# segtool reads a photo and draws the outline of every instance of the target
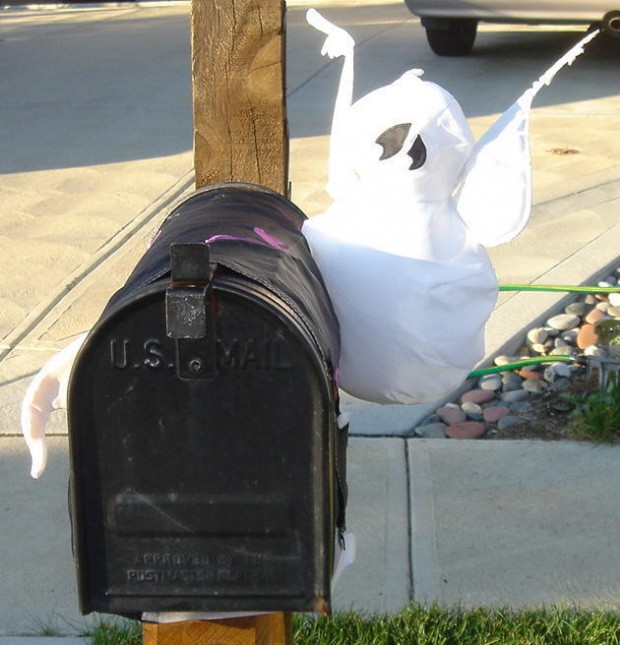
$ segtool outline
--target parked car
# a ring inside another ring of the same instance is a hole
[[[561,3],[555,2],[540,2],[536,0],[479,0],[474,3],[464,0],[405,0],[406,7],[414,14],[420,17],[431,49],[439,56],[460,56],[468,54],[474,45],[479,21],[520,24],[601,24],[605,30],[616,35],[620,35],[620,11],[609,5],[609,0],[593,0],[582,2],[578,0],[565,0]],[[620,8],[620,0],[615,1]]]

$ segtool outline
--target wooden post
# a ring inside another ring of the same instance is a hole
[[[292,623],[290,614],[280,613],[273,613],[258,616],[212,621],[190,621],[179,623],[162,624],[152,623],[143,623],[143,645],[292,645]]]
[[[191,40],[193,91],[194,153],[196,188],[225,181],[249,182],[270,188],[284,195],[288,193],[288,139],[285,98],[285,47],[284,34],[285,0],[191,0]],[[288,613],[273,613],[264,615],[222,620],[169,623],[143,623],[143,645],[292,645],[292,616]]]
[[[288,187],[288,141],[285,100],[285,51],[284,30],[285,0],[191,0],[194,155],[197,188],[223,181],[239,181],[259,184],[286,195]]]

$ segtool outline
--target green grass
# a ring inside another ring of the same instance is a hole
[[[620,383],[613,380],[605,389],[593,392],[570,396],[569,399],[575,406],[572,416],[571,428],[575,438],[602,443],[616,443],[620,441]]]
[[[579,611],[566,608],[552,608],[536,610],[454,609],[428,608],[413,605],[399,614],[374,616],[362,616],[353,613],[336,615],[330,618],[295,615],[293,645],[531,645],[620,645],[620,614],[602,611]],[[140,624],[121,628],[102,625],[93,635],[92,645],[139,645],[141,636]]]
[[[112,623],[103,622],[95,628],[91,636],[91,641],[92,645],[141,645],[142,641],[142,634],[141,623],[134,621],[124,620],[120,622],[110,622]]]

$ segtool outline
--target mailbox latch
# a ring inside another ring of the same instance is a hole
[[[208,244],[174,244],[170,246],[171,260],[171,285],[166,291],[166,335],[175,340],[177,373],[180,378],[187,379],[209,378],[216,375],[215,342],[211,286],[213,271],[210,262]]]

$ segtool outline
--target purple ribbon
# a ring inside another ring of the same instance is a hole
[[[221,234],[215,235],[205,240],[206,245],[207,244],[220,241],[239,241],[254,244],[266,245],[274,248],[282,252],[287,252],[286,246],[276,237],[268,233],[263,229],[259,227],[254,227],[253,231],[260,239],[241,236],[237,236],[225,234]]]

